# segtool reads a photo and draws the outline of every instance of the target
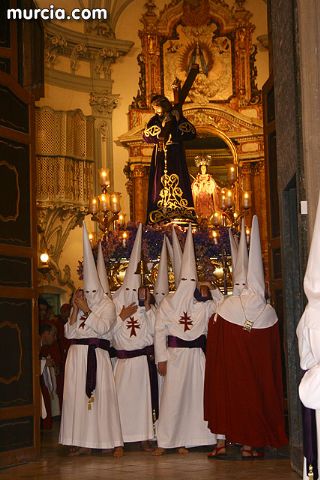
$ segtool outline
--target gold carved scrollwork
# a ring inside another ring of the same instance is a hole
[[[132,174],[133,178],[144,177],[146,176],[146,171],[145,166],[141,165],[134,165],[132,170]]]

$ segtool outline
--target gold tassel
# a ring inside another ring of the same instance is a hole
[[[94,397],[92,395],[88,401],[88,410],[91,410],[93,406],[94,401]]]
[[[310,480],[314,480],[313,468],[312,465],[309,465],[308,473],[308,477]]]

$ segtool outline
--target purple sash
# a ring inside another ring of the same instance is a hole
[[[315,410],[307,408],[302,404],[302,413],[303,435],[303,446],[304,456],[306,459],[306,467],[307,475],[309,470],[309,466],[312,466],[313,472],[313,476],[314,480],[318,480],[318,464],[317,441],[317,431],[315,414]]]
[[[96,386],[97,362],[95,349],[98,348],[109,351],[110,347],[110,343],[108,340],[96,338],[85,338],[81,339],[72,339],[70,344],[77,345],[88,345],[87,363],[86,382],[86,395],[90,398]]]
[[[147,358],[149,374],[151,394],[152,409],[155,414],[157,420],[159,411],[158,392],[158,380],[157,371],[155,363],[154,350],[154,345],[149,345],[141,349],[131,350],[115,350],[115,356],[120,359],[125,359],[134,358],[140,356],[146,356]]]
[[[169,335],[167,338],[168,340],[168,347],[175,348],[201,348],[205,353],[206,343],[206,337],[205,335],[201,335],[201,336],[193,340],[188,341],[182,339],[178,337]]]

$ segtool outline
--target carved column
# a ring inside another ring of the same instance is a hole
[[[236,85],[236,94],[239,99],[242,106],[248,105],[251,99],[251,86],[250,63],[250,55],[252,47],[252,33],[254,30],[255,26],[248,21],[252,15],[249,11],[245,10],[243,5],[244,1],[237,0],[236,4],[235,15],[237,22],[237,27],[235,31],[235,63]]]
[[[112,114],[113,110],[118,104],[118,95],[115,95],[107,91],[94,91],[90,93],[90,106],[91,104],[93,114],[96,120],[95,123],[95,158],[97,171],[100,167],[109,168],[112,173],[113,171],[113,156],[112,133]],[[114,178],[111,176],[111,189],[113,189]]]
[[[144,30],[138,32],[141,39],[142,47],[142,57],[141,59],[144,63],[145,67],[146,85],[145,83],[146,95],[146,101],[148,105],[152,94],[161,93],[160,62],[160,39],[157,32],[157,28],[158,18],[154,11],[156,6],[153,0],[148,0],[145,5],[146,13],[142,16],[141,21],[144,26]]]
[[[132,165],[131,167],[133,187],[133,221],[145,223],[146,221],[147,202],[148,182],[148,172],[146,166],[142,165]]]

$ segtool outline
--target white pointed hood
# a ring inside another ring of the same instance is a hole
[[[308,300],[306,307],[298,326],[298,330],[301,322],[305,327],[320,330],[320,319],[319,315],[320,309],[320,195],[319,197],[312,239],[309,254],[307,266],[304,278],[304,290]]]
[[[173,267],[173,249],[171,244],[170,241],[166,235],[164,235],[165,240],[167,248],[167,252],[168,251],[171,264]]]
[[[254,216],[252,226],[250,248],[249,259],[248,257],[245,231],[243,222],[237,258],[237,263],[235,268],[234,289],[236,293],[226,299],[218,309],[218,314],[226,320],[237,325],[243,326],[248,319],[252,323],[252,328],[257,329],[272,327],[277,321],[277,316],[275,311],[272,306],[266,303],[264,292],[264,280],[260,241],[258,219]]]
[[[103,256],[101,241],[100,241],[98,246],[97,265],[97,270],[100,282],[102,286],[104,292],[111,300],[111,294],[110,290],[108,277],[107,273]]]
[[[232,269],[232,275],[234,275],[235,267],[237,261],[238,245],[238,240],[234,236],[231,229],[229,229],[229,236],[231,251]]]
[[[173,268],[175,284],[176,289],[177,289],[180,281],[181,275],[182,255],[182,251],[175,229],[173,224],[172,227],[172,236],[173,258]]]
[[[233,285],[234,283],[233,294],[236,295],[240,295],[243,289],[246,288],[247,284],[248,257],[248,253],[246,237],[244,219],[242,219],[240,240],[237,253],[237,258],[234,269],[233,276]]]
[[[194,294],[197,284],[197,277],[196,264],[192,232],[191,224],[189,224],[182,260],[181,273],[181,277],[179,285],[175,293],[171,296],[167,296],[162,302],[160,308],[168,315],[179,315],[183,312],[190,311],[191,306],[194,302]]]
[[[247,285],[249,289],[257,295],[262,297],[264,303],[265,299],[265,283],[263,266],[261,248],[258,219],[256,215],[253,216],[252,224],[250,240],[250,246],[248,266],[247,281]]]
[[[157,277],[154,289],[154,293],[155,301],[158,306],[164,298],[169,292],[168,268],[167,248],[166,243],[166,237],[164,236],[161,253]]]
[[[84,293],[87,300],[88,305],[90,309],[95,305],[101,302],[105,297],[98,275],[92,251],[91,243],[90,243],[85,223],[83,221],[83,277]]]
[[[138,304],[138,290],[140,286],[141,280],[141,275],[136,273],[138,265],[141,259],[142,231],[142,224],[139,224],[134,243],[130,257],[129,263],[127,268],[122,286],[115,292],[113,296],[113,300],[122,306],[123,305],[127,306],[134,302]]]

